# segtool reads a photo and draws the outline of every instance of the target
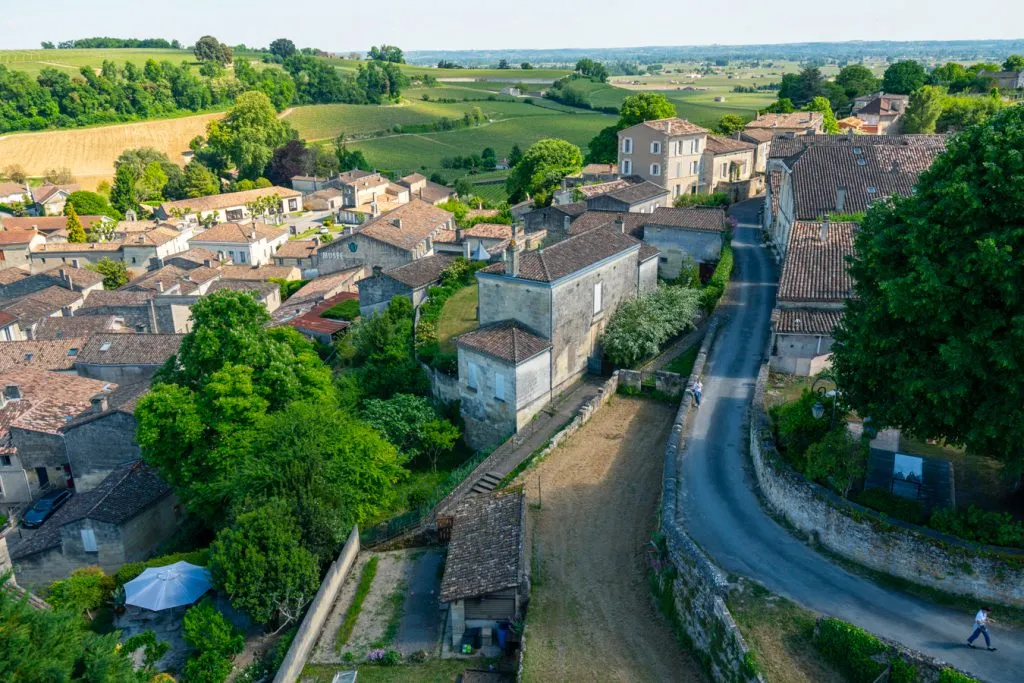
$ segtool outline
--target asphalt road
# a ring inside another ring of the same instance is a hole
[[[841,568],[781,527],[762,508],[753,491],[753,477],[748,473],[745,444],[748,437],[747,411],[769,330],[770,315],[775,299],[777,274],[773,260],[761,246],[756,220],[757,203],[749,202],[734,208],[733,214],[741,221],[733,242],[735,261],[732,301],[705,368],[703,404],[690,421],[689,451],[683,463],[684,507],[689,533],[725,570],[761,581],[766,587],[813,610],[845,620],[960,667],[986,681],[1007,682],[1023,680],[1024,634],[994,624],[990,629],[997,652],[968,648],[965,642],[973,623],[974,612],[956,612],[881,586]],[[998,609],[991,616],[998,621]]]

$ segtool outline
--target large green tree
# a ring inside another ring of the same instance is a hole
[[[836,77],[835,83],[841,87],[846,95],[850,99],[876,92],[879,88],[880,82],[869,68],[861,64],[851,64],[842,68]]]
[[[72,206],[79,215],[102,215],[117,219],[121,217],[120,212],[113,208],[105,197],[95,192],[80,190],[71,193],[68,197],[65,209],[66,212],[68,206]]]
[[[220,183],[216,175],[199,161],[193,159],[185,168],[181,182],[181,198],[196,198],[220,193]]]
[[[1024,212],[1024,106],[1006,108],[983,124],[970,127],[948,141],[947,150],[920,177],[913,195],[877,204],[869,211],[855,239],[856,255],[848,268],[856,284],[837,335],[833,357],[845,398],[857,412],[883,426],[897,426],[918,438],[939,438],[1003,460],[1012,472],[1020,474],[1024,460],[1020,446],[1024,439],[1024,262],[1024,231],[1019,218]]]
[[[270,53],[278,57],[282,60],[289,58],[296,52],[296,47],[294,42],[286,38],[280,38],[271,42],[268,49]]]
[[[104,278],[103,283],[105,290],[114,290],[128,283],[132,275],[123,261],[113,261],[105,256],[94,264],[87,266],[88,269],[101,274]]]
[[[838,124],[828,97],[819,96],[812,99],[804,108],[805,111],[820,112],[823,116],[823,130],[825,133],[834,134],[839,132]]]
[[[245,612],[257,623],[266,624],[276,618],[280,628],[301,616],[301,610],[315,594],[319,585],[319,571],[316,557],[297,542],[299,528],[286,502],[280,499],[270,499],[259,506],[239,514],[231,526],[220,531],[211,547],[209,568],[215,585],[227,594],[233,607]]]
[[[579,147],[562,139],[546,138],[535,143],[527,149],[521,161],[512,170],[506,183],[511,202],[521,201],[528,194],[532,196],[537,206],[548,206],[553,198],[553,193],[559,186],[563,178],[582,169],[583,157]]]
[[[616,124],[602,129],[588,144],[588,151],[586,159],[587,163],[613,163],[617,162],[618,144],[618,131],[645,121],[673,117],[677,115],[676,107],[660,93],[645,92],[627,96],[620,107],[620,118]]]
[[[882,81],[882,88],[884,92],[892,94],[910,94],[924,85],[928,79],[924,68],[919,62],[912,60],[901,60],[890,65],[884,73]]]
[[[1024,56],[1020,55],[1010,55],[1005,61],[1002,66],[1003,71],[1019,71],[1024,70]]]
[[[946,96],[941,87],[925,85],[911,94],[907,108],[902,120],[902,128],[904,133],[913,134],[929,134],[935,132],[936,124],[943,110]]]
[[[287,123],[278,118],[274,105],[263,92],[251,91],[240,94],[235,104],[223,119],[209,122],[207,132],[207,144],[213,153],[232,162],[238,171],[240,178],[254,180],[262,176],[272,157],[275,149],[295,135]]]
[[[231,48],[225,44],[218,41],[215,37],[207,35],[200,38],[196,43],[194,47],[193,52],[197,60],[201,62],[212,62],[225,65],[231,62],[233,58],[233,52]]]
[[[67,233],[67,241],[73,243],[83,243],[87,241],[86,233],[82,223],[73,205],[67,204],[65,207],[65,212],[67,219],[66,227]]]

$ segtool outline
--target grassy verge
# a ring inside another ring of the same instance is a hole
[[[812,639],[816,615],[809,611],[756,585],[746,584],[743,591],[733,591],[728,600],[728,607],[749,647],[754,651],[758,667],[769,681],[785,681],[789,683],[841,683],[844,679],[824,658],[813,645]]]
[[[348,641],[350,637],[376,573],[379,560],[379,556],[373,556],[364,567],[355,593],[351,604],[346,612],[343,622],[336,635],[336,647],[340,650]]]
[[[391,646],[397,636],[404,610],[404,604],[407,587],[407,582],[403,580],[398,583],[394,592],[389,596],[387,604],[391,610],[388,619],[384,632],[380,639],[371,644],[371,648],[387,648]]]
[[[477,319],[477,305],[478,285],[474,284],[458,291],[448,298],[445,303],[437,323],[439,348],[442,353],[452,353],[456,351],[453,339],[459,335],[476,328],[478,324]]]
[[[700,344],[698,343],[691,346],[669,363],[663,370],[676,373],[688,378],[692,371],[695,361],[700,349]]]

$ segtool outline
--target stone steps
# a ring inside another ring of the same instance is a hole
[[[495,489],[500,482],[502,477],[493,472],[486,472],[481,478],[470,490],[470,494],[480,494],[489,492]]]

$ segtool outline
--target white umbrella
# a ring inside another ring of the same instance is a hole
[[[149,568],[137,577],[124,585],[126,604],[133,605],[156,611],[193,603],[211,588],[212,584],[209,571],[205,568],[182,561],[163,567]]]

